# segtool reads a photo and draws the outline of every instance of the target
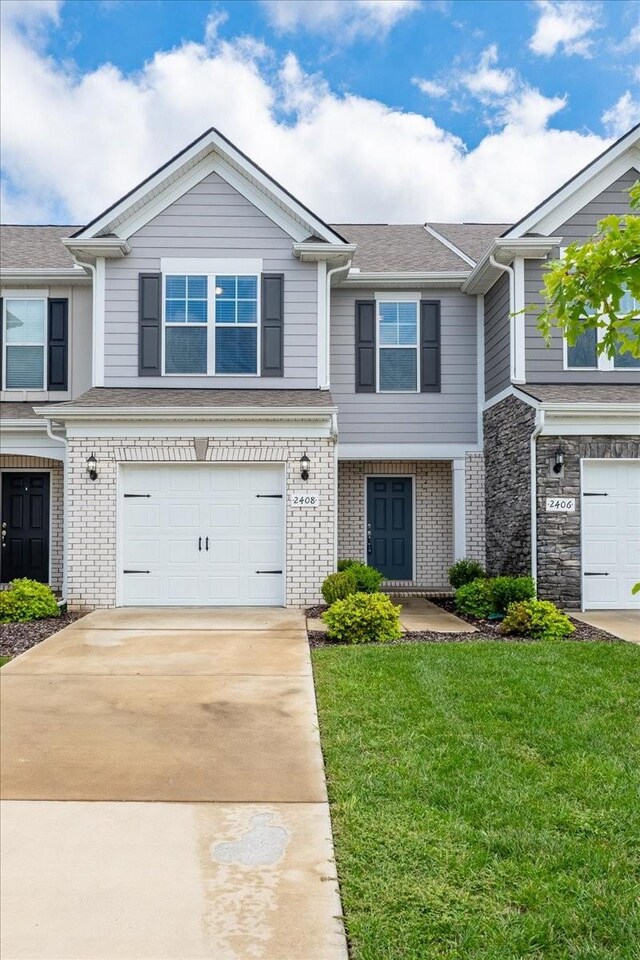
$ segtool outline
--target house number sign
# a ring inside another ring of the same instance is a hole
[[[546,500],[546,512],[571,513],[575,512],[576,506],[576,500],[572,497],[548,497]]]
[[[319,495],[317,491],[311,490],[293,490],[291,493],[291,506],[298,508],[316,508],[319,504]]]

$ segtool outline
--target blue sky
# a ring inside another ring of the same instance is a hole
[[[640,4],[635,0],[584,2],[576,0],[434,0],[218,0],[31,0],[30,4],[3,0],[2,220],[87,220],[210,125],[215,125],[325,217],[344,220],[515,219],[640,118]],[[36,120],[25,130],[24,115]]]

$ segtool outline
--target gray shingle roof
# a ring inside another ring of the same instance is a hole
[[[3,401],[0,404],[0,420],[22,419],[26,420],[31,419],[35,420],[39,419],[36,415],[33,408],[33,404],[25,402]]]
[[[353,266],[364,272],[394,271],[399,272],[430,271],[453,271],[468,270],[470,265],[426,231],[423,224],[331,224],[349,241],[358,245],[353,261]]]
[[[628,384],[529,384],[518,386],[518,390],[525,393],[542,402],[575,403],[635,403],[640,404],[640,383]]]
[[[243,389],[171,388],[99,388],[93,388],[74,400],[57,405],[66,409],[78,407],[99,409],[129,407],[133,408],[182,407],[204,408],[209,407],[281,407],[285,410],[290,407],[331,408],[334,402],[329,391],[313,390],[247,388]]]
[[[438,223],[431,222],[427,224],[477,263],[482,257],[493,240],[498,237],[509,228],[510,224],[498,223]]]
[[[0,268],[61,268],[74,266],[74,261],[61,242],[61,238],[68,237],[77,230],[78,226],[0,225]]]

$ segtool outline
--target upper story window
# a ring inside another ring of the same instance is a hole
[[[41,390],[45,388],[46,380],[46,328],[47,300],[31,298],[32,299],[5,298],[3,315],[4,335],[3,339],[4,347],[4,389],[20,389]]]
[[[378,299],[377,303],[378,343],[378,375],[377,380],[379,392],[417,392],[419,388],[419,371],[418,300],[382,300]]]
[[[164,341],[164,373],[169,374],[186,374],[256,375],[258,371],[258,322],[259,318],[258,279],[257,275],[166,275],[165,280],[164,311],[165,336]]]
[[[634,357],[628,352],[616,352],[612,359],[604,354],[598,355],[597,346],[600,331],[595,329],[587,329],[578,337],[574,345],[566,344],[566,361],[565,365],[567,369],[607,371],[619,369],[640,368],[640,358]],[[620,304],[621,312],[626,314],[635,309],[640,316],[640,302],[627,291]]]

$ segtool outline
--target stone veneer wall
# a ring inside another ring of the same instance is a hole
[[[365,475],[378,474],[394,476],[412,475],[416,483],[416,567],[417,579],[409,584],[436,590],[449,589],[447,572],[453,557],[453,516],[451,463],[447,461],[340,461],[338,472],[338,557],[364,558],[365,514]],[[409,585],[406,580],[401,585]]]
[[[117,558],[116,553],[117,471],[118,463],[151,461],[158,462],[198,462],[193,439],[156,437],[113,438],[70,438],[68,451],[69,475],[69,530],[68,597],[70,609],[78,609],[113,606],[116,602]],[[287,511],[286,549],[287,559],[287,606],[303,606],[318,602],[320,586],[325,576],[334,569],[334,442],[328,438],[255,438],[210,440],[205,459],[212,462],[286,462],[287,489],[301,486],[299,460],[306,451],[311,461],[309,488],[318,491],[321,503],[315,510]],[[93,452],[98,460],[99,478],[93,483],[86,474],[86,459]]]
[[[566,437],[540,437],[537,442],[537,539],[538,561],[538,597],[569,607],[579,607],[581,603],[581,516],[580,459],[640,458],[640,439],[631,437],[570,436]],[[546,497],[561,496],[576,497],[576,513],[546,513]],[[551,467],[557,447],[563,448],[564,466],[562,475],[554,474]]]
[[[534,427],[535,409],[514,397],[508,397],[484,412],[485,499],[486,507],[486,557],[488,571],[493,574],[529,574],[531,569],[531,529],[530,438]]]

